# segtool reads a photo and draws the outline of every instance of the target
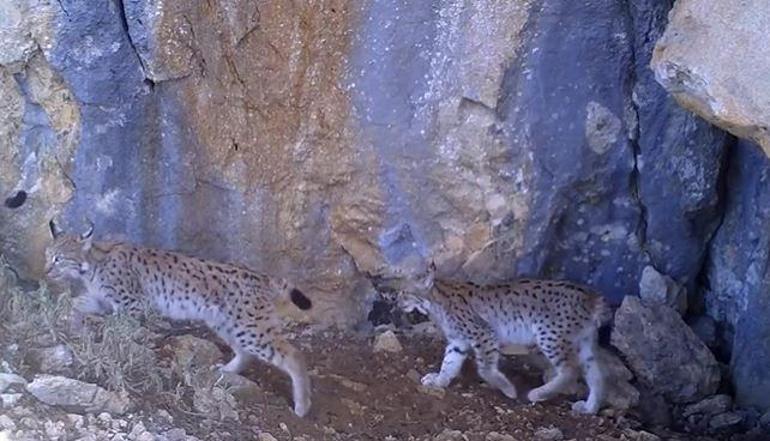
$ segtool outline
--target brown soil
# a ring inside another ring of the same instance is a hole
[[[161,403],[174,418],[174,426],[186,429],[187,433],[209,440],[236,440],[256,438],[259,433],[267,432],[279,440],[386,440],[504,440],[495,434],[510,435],[519,441],[539,439],[535,434],[538,429],[556,427],[564,434],[564,440],[599,440],[640,439],[626,435],[640,429],[633,419],[618,415],[582,416],[571,414],[570,405],[575,396],[547,403],[532,405],[524,399],[513,401],[486,386],[479,380],[471,363],[466,363],[462,376],[443,393],[428,390],[419,386],[419,377],[438,368],[443,352],[441,341],[427,336],[399,337],[405,349],[399,353],[373,353],[371,336],[326,334],[299,338],[312,368],[314,401],[311,414],[304,419],[296,417],[290,409],[290,380],[278,371],[264,365],[253,366],[243,375],[259,384],[263,395],[241,401],[240,423],[212,421],[195,414],[180,413],[174,403]],[[507,359],[502,368],[515,383],[522,398],[531,387],[539,384],[539,373],[523,363]],[[663,439],[698,439],[666,434]]]

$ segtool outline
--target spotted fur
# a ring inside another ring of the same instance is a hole
[[[545,384],[529,392],[528,399],[533,402],[547,400],[564,391],[576,378],[581,368],[590,390],[588,398],[573,405],[573,409],[582,413],[597,413],[604,397],[605,378],[597,357],[598,329],[609,317],[609,310],[602,297],[585,287],[565,281],[522,279],[509,283],[490,285],[480,285],[468,282],[433,280],[432,272],[426,279],[397,278],[386,281],[375,279],[375,286],[380,290],[394,294],[401,307],[407,311],[417,310],[429,316],[443,332],[447,342],[444,358],[439,372],[429,373],[422,378],[423,385],[444,388],[458,375],[467,356],[472,352],[475,357],[478,373],[489,384],[511,398],[517,398],[516,388],[497,367],[501,348],[507,346],[536,346],[556,369],[556,376]]]
[[[284,280],[254,272],[235,265],[190,257],[183,254],[120,243],[92,242],[90,232],[82,237],[63,234],[51,223],[54,242],[46,251],[48,276],[55,280],[80,280],[85,287],[84,292],[75,298],[73,320],[80,325],[85,315],[124,312],[138,318],[148,305],[164,316],[173,319],[202,321],[229,345],[235,353],[234,358],[220,369],[238,374],[255,358],[270,363],[287,373],[292,379],[295,414],[303,416],[309,412],[311,387],[304,358],[282,335],[282,324],[275,310],[275,301],[280,297],[288,298],[301,309],[308,309],[313,304],[298,289]]]

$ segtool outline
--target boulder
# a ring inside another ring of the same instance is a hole
[[[644,267],[639,284],[639,294],[642,301],[645,305],[665,305],[676,310],[683,316],[687,312],[687,291],[676,283],[672,278],[659,272],[652,266],[649,265]]]
[[[765,0],[748,0],[737,2],[730,0],[711,0],[707,2],[696,0],[684,0],[676,2],[669,16],[669,23],[663,36],[658,40],[651,65],[659,82],[685,107],[737,136],[755,141],[770,155],[770,87],[766,79],[770,74],[770,45],[766,44],[766,30],[770,28],[770,6]],[[735,65],[737,58],[747,61],[738,69]]]
[[[26,388],[28,392],[44,403],[55,406],[61,406],[72,411],[97,413],[106,412],[119,415],[129,410],[131,404],[127,396],[106,390],[97,385],[59,376],[42,375],[35,378]]]
[[[713,355],[684,322],[678,312],[664,305],[646,306],[636,297],[628,296],[623,301],[615,316],[615,325],[611,337],[612,343],[621,353],[641,384],[655,393],[660,394],[673,403],[692,403],[715,393],[720,383],[720,372],[718,364]]]

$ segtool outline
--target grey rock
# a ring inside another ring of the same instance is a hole
[[[687,308],[687,293],[685,289],[677,284],[671,277],[661,274],[653,267],[649,265],[644,267],[640,281],[639,288],[640,297],[643,303],[647,305],[665,305],[676,310],[682,315],[686,314]]]
[[[43,375],[37,377],[26,386],[27,391],[41,401],[49,405],[60,406],[79,412],[108,412],[112,414],[122,414],[130,409],[131,403],[127,397],[104,389],[97,385],[59,376]]]
[[[642,304],[639,298],[630,296],[625,298],[615,316],[615,324],[611,338],[612,344],[620,350],[629,366],[641,384],[655,393],[661,394],[673,403],[689,403],[702,399],[715,393],[720,383],[720,374],[719,367],[713,355],[684,322],[678,312],[664,305],[650,307]]]
[[[440,433],[433,437],[434,441],[467,441],[468,437],[461,431],[446,428]]]
[[[623,432],[625,436],[629,439],[633,441],[660,441],[661,439],[660,437],[652,433],[642,430],[625,429]]]
[[[555,427],[551,426],[552,427],[542,427],[535,430],[534,435],[536,440],[541,441],[560,441],[564,439],[563,432],[559,429]]]
[[[485,441],[518,441],[512,435],[500,433],[495,431],[491,432],[489,432],[485,437]]]
[[[8,416],[4,414],[3,414],[1,415],[0,416],[0,429],[5,430],[15,430],[16,426],[16,423]]]
[[[707,417],[726,412],[732,408],[732,396],[722,394],[721,395],[717,395],[705,399],[697,403],[686,406],[682,413],[684,417],[688,417],[697,414]]]
[[[0,373],[0,394],[8,390],[14,386],[23,388],[28,383],[25,379],[19,375],[7,373]]]
[[[23,395],[20,393],[9,393],[7,394],[0,394],[0,403],[3,408],[11,408],[16,406],[20,401]]]
[[[734,427],[740,424],[743,420],[743,416],[738,413],[734,412],[726,412],[714,416],[710,419],[709,424],[710,429],[717,431],[726,430]]]

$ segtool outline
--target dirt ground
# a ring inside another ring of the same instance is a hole
[[[253,366],[242,374],[260,385],[262,396],[242,400],[239,411],[241,423],[203,419],[198,415],[179,412],[173,402],[163,402],[166,411],[174,417],[175,425],[202,439],[215,440],[231,440],[251,439],[264,432],[279,440],[481,440],[489,441],[554,439],[575,440],[650,440],[634,419],[619,415],[579,416],[570,411],[571,397],[547,403],[532,405],[524,399],[513,401],[483,384],[476,374],[472,363],[466,363],[462,376],[443,392],[423,388],[418,379],[427,372],[437,370],[443,353],[443,344],[434,336],[399,336],[404,350],[398,353],[374,352],[371,335],[328,333],[300,338],[299,343],[308,357],[312,371],[314,402],[311,414],[303,419],[295,416],[290,409],[290,382],[281,372],[264,365]],[[503,369],[515,383],[522,398],[530,388],[539,384],[540,373],[534,368],[510,358],[503,363]],[[688,440],[716,438],[688,437],[667,432],[660,438]],[[151,407],[144,412],[152,415]]]
[[[11,286],[0,290],[0,373],[19,375],[30,383],[43,371],[32,360],[36,351],[61,345],[74,354],[57,375],[99,385],[108,390],[128,390],[133,407],[126,413],[88,412],[41,403],[25,386],[12,386],[0,395],[0,441],[12,440],[97,441],[291,440],[302,441],[316,440],[555,441],[631,441],[735,439],[728,436],[707,438],[676,434],[642,426],[634,415],[605,410],[597,416],[573,415],[569,407],[576,396],[532,406],[523,398],[514,401],[487,387],[476,374],[472,363],[467,363],[460,378],[444,391],[424,388],[418,383],[423,374],[438,370],[443,353],[443,341],[424,323],[415,329],[404,327],[395,330],[402,349],[396,352],[376,352],[372,341],[384,328],[358,332],[314,331],[299,326],[291,339],[306,353],[313,383],[313,407],[307,418],[297,418],[291,409],[290,379],[272,367],[257,363],[242,374],[251,384],[238,392],[217,385],[221,377],[208,360],[207,366],[179,368],[179,351],[172,346],[182,335],[194,343],[191,351],[200,351],[221,364],[230,356],[229,349],[199,325],[161,322],[159,327],[107,318],[94,331],[74,338],[65,329],[69,314],[68,296],[55,297],[42,288],[34,293]],[[541,383],[541,372],[530,365],[526,356],[506,357],[501,368],[517,386],[520,397]]]

